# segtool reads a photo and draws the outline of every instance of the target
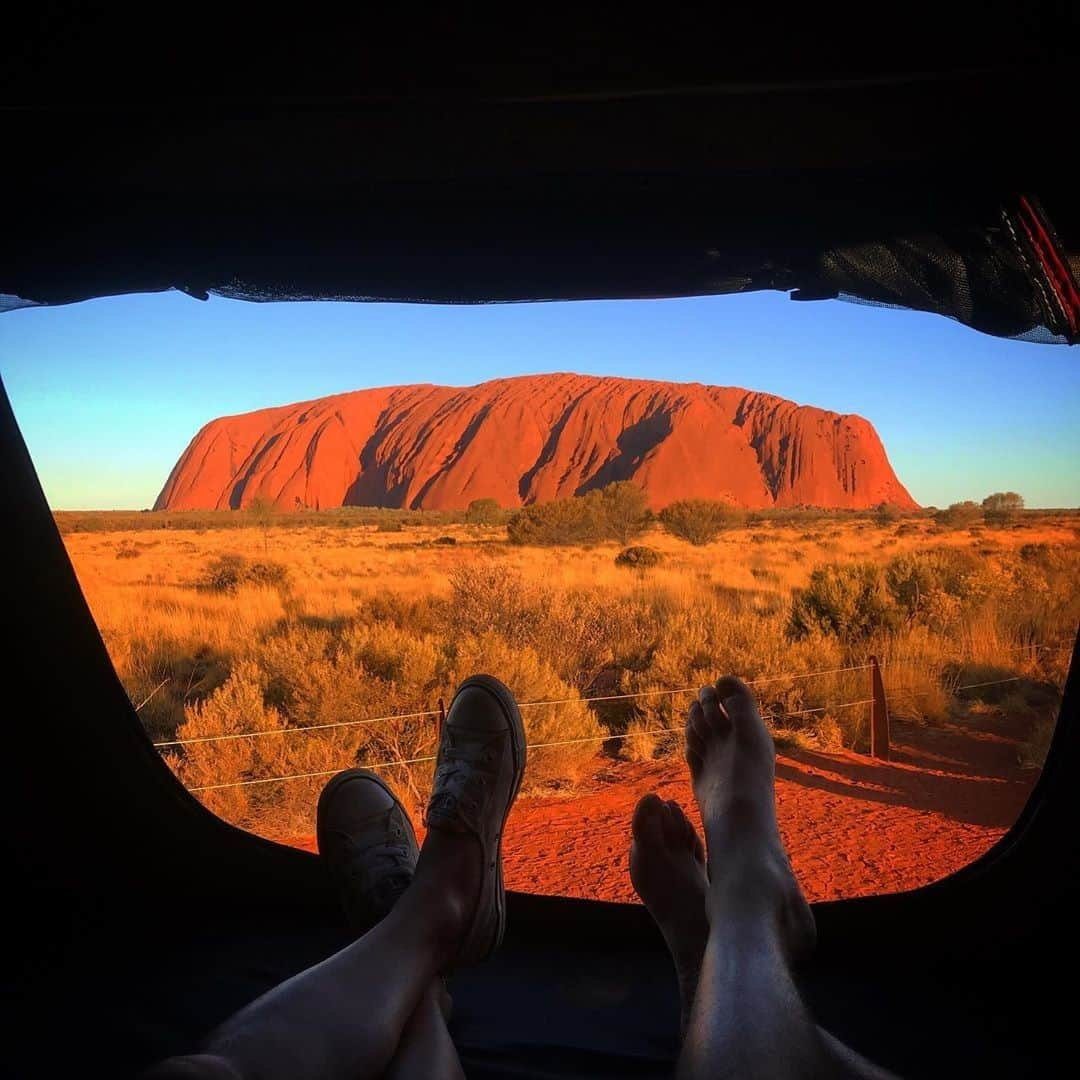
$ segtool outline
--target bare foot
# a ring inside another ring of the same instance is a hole
[[[633,816],[630,874],[635,890],[659,927],[674,961],[679,985],[683,1031],[688,1021],[708,935],[705,901],[708,886],[704,845],[677,801],[665,802],[653,793],[640,799]]]
[[[694,793],[700,808],[706,836],[710,888],[707,895],[706,911],[708,918],[759,918],[764,914],[774,915],[782,944],[791,962],[801,962],[813,950],[816,934],[812,913],[797,883],[782,844],[775,814],[775,749],[749,688],[739,679],[727,675],[714,686],[704,688],[690,709],[686,731],[686,752]]]

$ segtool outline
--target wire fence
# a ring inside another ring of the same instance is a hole
[[[442,708],[365,718],[328,724],[276,728],[258,731],[204,736],[155,742],[154,746],[160,749],[276,735],[300,734],[412,719],[427,719],[442,715]],[[698,688],[682,687],[615,694],[540,700],[519,703],[520,709],[630,700],[698,693]],[[527,749],[534,750],[590,743],[609,743],[645,737],[666,737],[682,734],[683,727],[656,727],[629,732],[550,741],[528,744]],[[334,776],[339,769],[297,773],[196,786],[189,789],[196,793]],[[757,687],[779,682],[791,682],[870,670],[875,664],[866,663],[809,672],[791,672],[748,680],[747,685]],[[873,704],[875,699],[871,697],[810,708],[783,712],[768,719],[783,719],[827,713]],[[432,763],[436,760],[435,754],[378,761],[366,764],[365,768],[382,769]],[[1019,682],[1030,676],[1017,675],[1011,677],[967,683],[948,688],[952,693]],[[1072,652],[1071,648],[1033,644],[1014,647],[1005,651],[1052,652]],[[896,662],[878,664],[879,669],[893,670],[915,665]],[[885,692],[911,692],[912,688],[894,687]],[[149,696],[154,696],[168,680],[164,680]]]
[[[248,732],[220,734],[155,742],[154,746],[160,749],[200,743],[248,739],[265,736],[304,733],[410,719],[435,717],[441,714],[439,709],[400,714],[393,714],[327,724],[285,727]],[[630,693],[542,700],[518,703],[521,709],[582,703],[587,704],[696,693],[700,688],[686,688],[649,690]],[[806,673],[793,673],[766,677],[749,681],[747,685],[758,686],[780,681],[795,681],[869,669],[870,663]]]

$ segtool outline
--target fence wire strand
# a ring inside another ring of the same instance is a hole
[[[159,748],[255,737],[266,735],[318,731],[398,720],[427,718],[440,715],[440,710],[425,710],[416,712],[304,727],[271,729],[264,731],[199,737],[153,743]],[[646,736],[664,737],[682,733],[683,728],[661,727],[626,733],[584,737],[528,744],[526,749],[533,750],[589,743],[605,743]],[[520,703],[522,709],[573,703],[601,702],[696,693],[696,688],[678,688],[582,698],[553,699]],[[332,770],[300,773],[206,785],[192,786],[189,790],[194,793],[332,776],[341,770]],[[799,674],[791,673],[750,680],[746,685],[759,686],[774,682],[799,680],[871,669],[872,663]],[[769,715],[765,718],[772,720],[811,715],[872,704],[873,697],[848,702]],[[436,762],[435,754],[370,763],[364,766],[373,770]],[[1025,675],[958,685],[951,692],[1008,684],[1024,680]],[[887,693],[920,692],[908,687],[887,687]],[[1053,651],[1053,646],[1019,646],[1034,651],[1046,649]],[[164,682],[153,690],[151,697],[161,689]],[[901,663],[890,667],[907,666]]]
[[[249,732],[203,736],[155,742],[154,747],[161,749],[203,743],[247,739],[280,734],[293,734],[352,727],[399,720],[434,717],[439,715],[439,710],[428,710],[411,713],[388,715],[326,724],[285,727]],[[584,704],[696,693],[701,688],[685,687],[683,688],[640,691],[631,693],[543,700],[519,703],[519,708],[523,709],[579,703]],[[870,669],[870,663],[806,673],[790,673],[750,680],[747,685],[758,686],[781,681],[796,681]]]

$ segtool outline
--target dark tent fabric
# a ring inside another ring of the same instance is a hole
[[[738,293],[766,289],[789,291],[795,300],[847,299],[946,315],[987,334],[1073,344],[1080,342],[1080,298],[1068,257],[1035,197],[1010,194],[978,216],[933,207],[918,223],[899,217],[887,201],[879,204],[875,222],[858,222],[857,239],[835,243],[824,232],[812,242],[788,240],[742,252],[707,247],[711,235],[730,236],[730,229],[718,223],[705,230],[681,252],[607,254],[578,257],[569,272],[563,256],[531,250],[512,255],[374,256],[363,251],[335,255],[325,252],[297,257],[228,255],[209,260],[180,255],[160,258],[152,270],[140,262],[143,288],[178,288],[198,299],[213,295],[249,301],[336,300],[451,303],[622,298],[658,291],[665,295]],[[9,279],[0,278],[0,309],[84,299],[96,293],[57,291],[49,283],[56,271],[25,260]],[[124,280],[100,276],[90,288],[106,292],[126,287]],[[729,197],[744,213],[748,203],[741,193]],[[855,223],[848,214],[841,235],[851,235]],[[757,221],[776,214],[759,203]]]
[[[817,9],[782,27],[735,18],[718,37],[676,14],[661,27],[574,23],[581,49],[540,49],[537,25],[523,54],[464,46],[440,24],[388,38],[374,23],[316,48],[302,20],[186,19],[125,35],[109,13],[41,6],[7,28],[0,67],[6,162],[0,180],[5,219],[0,305],[49,304],[166,288],[256,300],[330,298],[471,302],[704,294],[778,287],[803,300],[835,297],[935,312],[988,333],[1076,342],[1080,203],[1062,156],[1074,127],[1075,16],[1058,5],[988,6],[973,24],[893,27],[872,48],[844,49]],[[129,1074],[160,1056],[189,1048],[229,1012],[343,941],[337,910],[318,860],[226,826],[180,787],[150,744],[113,670],[60,539],[6,398],[0,399],[0,439],[8,525],[3,531],[7,712],[4,743],[7,1067],[14,1076]],[[911,1076],[1054,1076],[1073,1051],[1061,985],[1080,892],[1078,674],[1074,657],[1047,766],[1020,821],[985,858],[949,879],[913,893],[816,905],[821,947],[802,988],[824,1025],[870,1057]],[[668,1076],[676,1047],[676,991],[661,943],[643,910],[632,906],[512,895],[507,945],[494,961],[456,978],[454,1031],[471,1077]]]

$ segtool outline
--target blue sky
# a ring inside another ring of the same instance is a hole
[[[1080,350],[995,339],[936,316],[832,302],[795,303],[779,292],[704,298],[465,307],[328,303],[250,304],[213,298],[203,303],[174,292],[110,298],[64,307],[17,310],[0,316],[0,373],[53,508],[141,508],[152,504],[174,463],[198,428],[210,418],[364,387],[419,382],[465,385],[495,377],[555,370],[740,386],[843,412],[859,413],[874,422],[899,476],[920,503],[941,505],[1003,489],[1020,491],[1031,506],[1080,506]]]

